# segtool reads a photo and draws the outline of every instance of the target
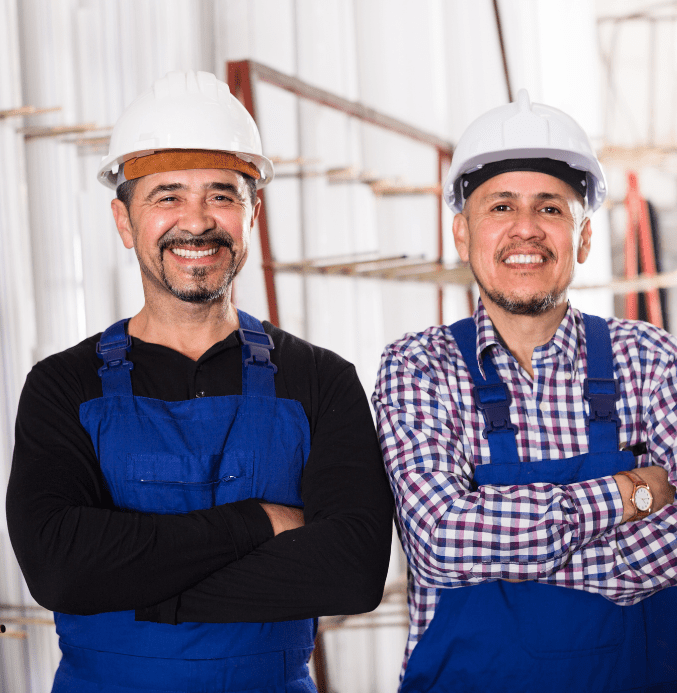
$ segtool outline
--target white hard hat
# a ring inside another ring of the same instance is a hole
[[[115,189],[118,184],[118,172],[121,164],[130,159],[168,150],[202,150],[231,153],[241,160],[253,165],[260,175],[258,185],[263,186],[272,180],[274,173],[271,161],[263,156],[260,136],[254,120],[244,107],[230,92],[228,85],[209,72],[169,72],[164,78],[156,81],[151,88],[140,95],[128,106],[116,123],[111,136],[108,155],[103,158],[97,177],[106,186]]]
[[[492,109],[475,120],[464,132],[455,149],[450,168],[443,189],[443,196],[448,206],[455,212],[462,211],[465,199],[462,188],[462,176],[480,170],[486,164],[511,160],[538,159],[548,159],[566,163],[572,169],[586,173],[582,183],[587,192],[587,201],[593,211],[600,207],[607,194],[605,177],[600,164],[584,131],[575,120],[560,110],[543,104],[531,104],[527,90],[521,89],[515,102]]]

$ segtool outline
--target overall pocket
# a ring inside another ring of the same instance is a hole
[[[219,455],[174,455],[165,453],[151,454],[140,454],[128,453],[126,457],[126,475],[125,508],[163,514],[174,514],[209,508],[221,504],[251,498],[254,464],[254,452],[238,452]]]
[[[503,585],[506,605],[516,616],[517,634],[524,649],[536,658],[559,658],[564,655],[577,656],[587,656],[612,651],[620,647],[625,637],[624,609],[610,602],[599,595],[562,587],[530,582]]]

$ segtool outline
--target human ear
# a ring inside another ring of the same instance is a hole
[[[463,213],[457,213],[454,218],[452,229],[455,246],[461,261],[466,262],[469,260],[469,229],[467,219]]]
[[[592,231],[590,218],[586,218],[584,222],[581,230],[578,244],[577,261],[581,264],[585,262],[589,254],[591,247],[591,239]]]
[[[253,210],[250,225],[250,229],[253,229],[255,222],[259,215],[261,208],[261,199],[257,197]]]
[[[128,250],[134,247],[131,223],[128,210],[124,203],[120,200],[116,198],[111,201],[111,208],[117,229],[124,245]]]

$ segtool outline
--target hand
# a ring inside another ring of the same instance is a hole
[[[667,471],[662,466],[639,467],[632,470],[639,477],[648,484],[653,497],[652,514],[674,501],[675,489],[668,481]],[[618,474],[613,477],[617,484],[623,500],[624,509],[622,523],[627,522],[636,512],[631,500],[633,489],[632,481],[625,475]]]
[[[261,507],[265,510],[270,520],[275,536],[285,531],[305,526],[303,510],[298,508],[275,504],[265,503],[261,503]]]

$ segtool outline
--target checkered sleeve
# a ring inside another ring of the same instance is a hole
[[[464,431],[463,420],[472,404],[470,379],[450,345],[442,335],[429,332],[407,337],[385,349],[373,399],[382,450],[396,502],[403,547],[418,584],[425,587],[458,587],[496,579],[524,580],[548,576],[568,562],[571,555],[615,525],[620,521],[617,489],[612,477],[563,486],[540,484],[516,486],[477,486],[473,481],[472,446]]]
[[[677,585],[677,504],[673,503],[640,521],[623,524],[604,534],[573,555],[568,563],[546,578],[547,582],[597,593],[621,605],[633,604],[661,589]],[[624,401],[630,411],[621,412],[626,421],[636,416],[645,432],[648,452],[639,458],[637,466],[660,465],[667,469],[670,483],[677,486],[677,460],[675,456],[677,445],[677,368],[675,364],[675,345],[670,337],[648,325],[642,324],[642,333],[637,345],[628,346],[628,339],[615,339],[615,359],[620,365],[627,391]]]

